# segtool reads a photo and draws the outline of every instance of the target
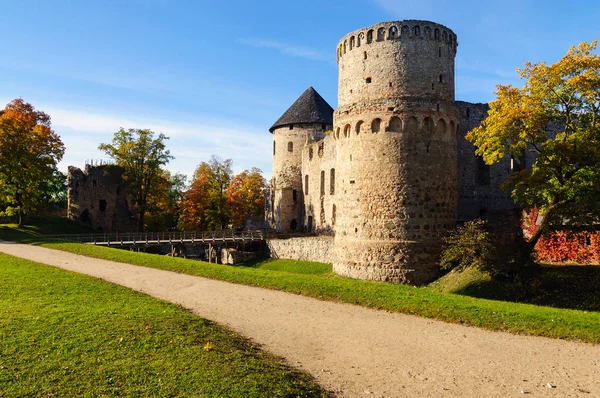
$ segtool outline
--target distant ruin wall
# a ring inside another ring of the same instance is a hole
[[[279,258],[308,261],[327,263],[332,263],[333,247],[333,237],[320,236],[318,237],[300,237],[284,239],[270,239],[266,240],[270,258]]]
[[[86,165],[84,170],[71,166],[68,170],[68,206],[67,213],[69,218],[82,224],[90,226],[96,231],[109,232],[122,232],[135,231],[136,223],[132,216],[131,201],[126,192],[127,188],[123,181],[121,168],[113,165],[104,165],[96,166]]]

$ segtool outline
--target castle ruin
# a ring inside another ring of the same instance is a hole
[[[333,236],[333,269],[338,274],[355,278],[418,284],[433,280],[439,272],[439,255],[442,239],[457,223],[480,217],[490,219],[515,212],[518,208],[499,186],[516,167],[524,167],[525,159],[518,161],[507,158],[499,164],[488,166],[474,154],[474,146],[464,138],[467,132],[480,124],[487,114],[488,105],[455,101],[454,68],[458,42],[453,30],[429,21],[406,20],[382,23],[352,32],[341,39],[337,47],[338,81],[338,109],[334,111],[312,87],[308,88],[270,129],[273,136],[273,176],[267,217],[272,228],[279,232],[309,232]]]
[[[135,220],[132,216],[132,202],[127,193],[127,186],[122,177],[123,172],[120,167],[108,164],[98,165],[86,164],[84,171],[71,165],[68,169],[68,179],[67,183],[68,199],[67,216],[71,219],[91,227],[98,232],[131,232],[136,230]]]

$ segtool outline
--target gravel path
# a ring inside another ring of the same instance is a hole
[[[264,349],[286,358],[289,363],[313,374],[320,383],[342,397],[508,397],[526,394],[548,397],[600,397],[600,346],[535,337],[520,336],[445,323],[418,317],[373,310],[351,305],[326,302],[287,293],[234,284],[154,269],[96,259],[44,248],[0,241],[0,251],[19,257],[94,276],[186,307],[201,316],[227,326],[261,344]]]

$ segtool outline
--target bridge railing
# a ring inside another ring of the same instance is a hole
[[[44,237],[49,238],[60,239],[85,243],[105,245],[134,244],[158,244],[208,242],[228,242],[261,241],[265,239],[265,234],[263,230],[247,230],[243,231],[225,230],[219,231],[206,231],[200,232],[196,231],[174,232],[125,232],[107,233],[77,234],[45,235]]]

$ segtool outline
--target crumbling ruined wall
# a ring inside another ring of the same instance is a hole
[[[84,170],[72,166],[68,167],[68,206],[67,213],[69,218],[80,223],[91,226],[94,230],[104,232],[120,232],[135,231],[136,222],[132,217],[132,202],[127,194],[127,188],[123,181],[121,168],[113,165],[104,165],[96,166],[86,165]]]

